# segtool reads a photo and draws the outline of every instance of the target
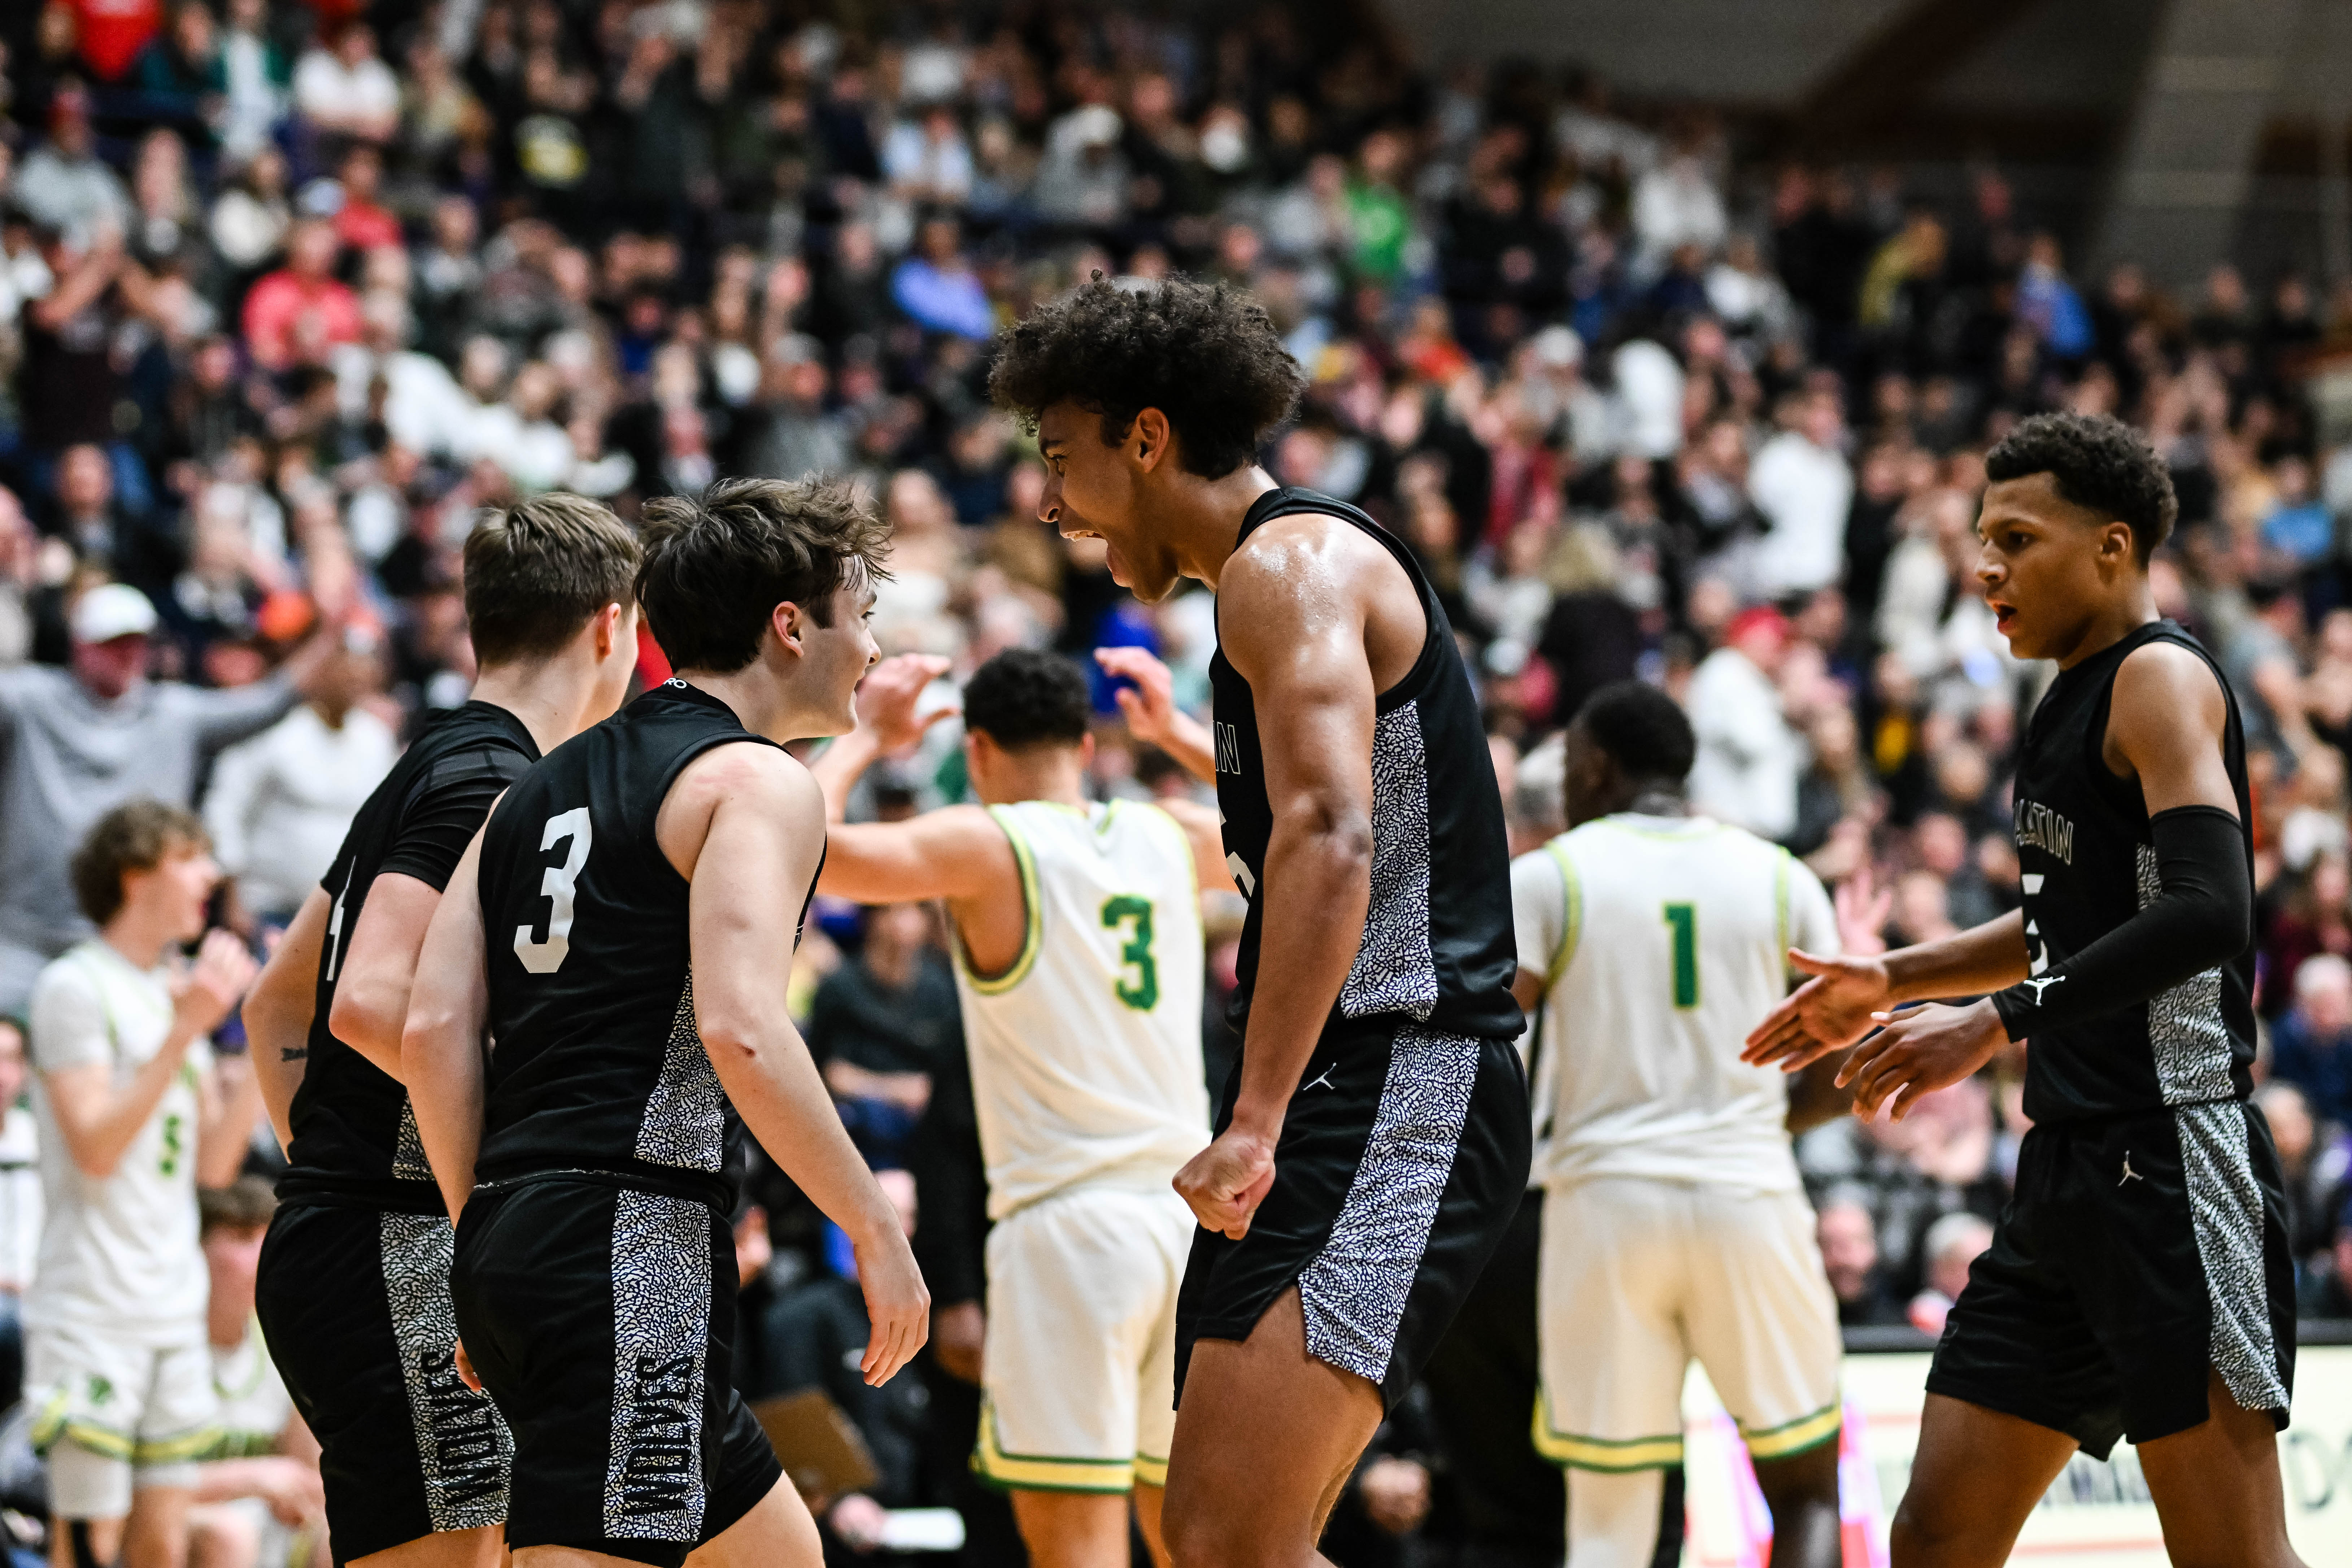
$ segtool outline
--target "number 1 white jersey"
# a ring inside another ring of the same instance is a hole
[[[1178,1169],[1210,1141],[1202,1045],[1204,952],[1190,840],[1173,818],[1155,806],[1120,801],[1078,808],[1035,801],[990,808],[1019,860],[1028,927],[1019,958],[996,979],[978,978],[959,951],[957,976],[989,1192],[989,1214],[997,1219],[1049,1194],[1085,1184],[1164,1194]]]
[[[1512,863],[1519,965],[1548,976],[1542,1006],[1538,1116],[1549,1120],[1536,1156],[1535,1179],[1555,1184],[1597,1176],[1632,1176],[1773,1192],[1797,1191],[1800,1183],[1785,1127],[1787,1079],[1776,1067],[1752,1068],[1738,1060],[1747,1035],[1789,992],[1786,951],[1792,944],[1821,954],[1839,951],[1832,907],[1818,879],[1785,851],[1742,830],[1707,819],[1618,814],[1584,824]]]

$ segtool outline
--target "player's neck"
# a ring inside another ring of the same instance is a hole
[[[1084,787],[1083,763],[1076,750],[1054,749],[1054,753],[1029,763],[1007,765],[1001,775],[989,778],[985,787],[974,786],[985,805],[1010,805],[1034,801],[1055,804],[1083,810],[1089,805]]]
[[[505,710],[526,727],[542,756],[584,729],[597,679],[596,668],[568,658],[559,658],[527,666],[496,665],[479,675],[471,699]]]
[[[736,671],[677,670],[677,679],[727,704],[748,731],[781,744],[831,732],[814,714],[815,705],[802,700],[795,684],[780,677],[762,657]]]
[[[1214,479],[1179,472],[1148,504],[1147,528],[1152,535],[1171,541],[1180,574],[1215,587],[1223,566],[1237,548],[1242,524],[1254,502],[1277,484],[1265,469],[1252,463]]]
[[[159,921],[128,905],[100,929],[100,939],[136,969],[149,971],[161,963],[165,952],[173,943],[171,931]]]
[[[2130,590],[2111,604],[2101,605],[2083,626],[2071,647],[2054,656],[2061,669],[2068,668],[2107,649],[2135,631],[2159,618],[2150,584],[2143,576],[2130,585]]]

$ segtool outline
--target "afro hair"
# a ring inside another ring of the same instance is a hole
[[[2060,496],[2069,502],[2126,523],[2132,530],[2137,555],[2144,564],[2170,535],[2178,515],[2178,500],[2167,465],[2146,438],[2122,421],[2105,415],[2053,413],[2034,416],[2019,423],[1985,457],[1987,479],[1998,482],[2049,472]]]
[[[1202,478],[1222,478],[1252,459],[1265,436],[1291,415],[1305,380],[1264,307],[1240,291],[1175,279],[1139,289],[1116,285],[1097,273],[1093,280],[1033,312],[1004,333],[990,381],[991,396],[1033,431],[1045,408],[1066,400],[1099,416],[1105,445],[1118,445],[1142,408],[1159,407],[1177,432],[1181,466]]]

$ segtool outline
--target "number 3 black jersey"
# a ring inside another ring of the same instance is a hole
[[[485,1131],[477,1173],[486,1184],[564,1169],[613,1173],[634,1185],[695,1195],[731,1210],[728,1152],[740,1128],[698,1033],[689,966],[688,887],[656,843],[656,815],[677,775],[697,758],[719,744],[767,741],[746,731],[724,701],[673,679],[554,751],[514,786],[490,817],[478,878],[488,948],[489,1056]],[[797,933],[778,930],[773,962],[788,966]]]
[[[2015,838],[2019,848],[2032,985],[2058,963],[2128,921],[2161,892],[2149,819],[2139,783],[2116,776],[2103,759],[2116,677],[2128,655],[2151,642],[2168,642],[2190,649],[2213,668],[2228,703],[2222,749],[2242,831],[2252,817],[2240,712],[2228,683],[2200,643],[2175,622],[2157,620],[2058,675],[2028,724],[2015,785]],[[2251,944],[2234,959],[2137,1005],[2074,1025],[2036,1031],[2029,1047],[2023,1110],[2036,1123],[2105,1117],[2247,1098],[2255,1041],[2252,993],[2256,957]]]
[[[400,1212],[439,1215],[445,1208],[426,1163],[407,1096],[401,1084],[331,1034],[329,1024],[339,976],[372,884],[383,873],[404,873],[439,891],[446,883],[497,797],[539,759],[538,744],[518,717],[492,704],[473,700],[430,721],[362,807],[320,885],[333,900],[318,973],[306,1069],[292,1105],[289,1165],[278,1190],[287,1200],[334,1192]]]

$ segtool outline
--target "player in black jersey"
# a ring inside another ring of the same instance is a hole
[[[841,484],[740,479],[649,503],[637,600],[679,674],[544,759],[507,793],[457,871],[429,932],[403,1046],[424,1144],[458,1226],[451,1287],[465,1351],[515,1433],[509,1537],[519,1568],[594,1563],[815,1568],[823,1553],[812,1520],[730,1379],[737,1285],[730,1152],[746,1124],[804,1193],[850,1236],[873,1330],[861,1366],[871,1384],[891,1377],[927,1337],[928,1300],[898,1215],[849,1140],[786,1007],[793,950],[825,847],[824,796],[782,742],[852,729],[855,687],[877,653],[866,623],[885,527]]]
[[[626,691],[636,651],[635,540],[604,506],[558,492],[482,520],[464,546],[465,598],[479,673],[469,702],[431,720],[361,810],[320,886],[309,896],[244,1008],[255,1067],[289,1162],[260,1264],[256,1302],[268,1347],[302,1415],[320,1440],[331,1531],[339,1562],[370,1557],[390,1568],[469,1568],[497,1560],[511,1443],[490,1402],[458,1382],[447,1278],[453,1236],[398,1075],[400,1032],[425,931],[451,873],[499,795],[547,750],[613,712]]]
[[[1261,306],[1223,289],[1177,281],[1131,292],[1097,279],[1009,331],[992,380],[996,401],[1034,421],[1049,470],[1040,515],[1069,537],[1103,539],[1114,578],[1149,602],[1192,576],[1218,591],[1213,747],[1228,866],[1248,900],[1234,1016],[1244,1043],[1210,1145],[1175,1180],[1201,1223],[1178,1301],[1177,1420],[1163,1510],[1166,1542],[1178,1564],[1311,1563],[1328,1510],[1384,1412],[1407,1388],[1507,1227],[1527,1184],[1531,1126],[1520,1063],[1506,829],[1475,700],[1444,612],[1410,552],[1361,511],[1326,494],[1277,487],[1253,455],[1294,404],[1302,378]]]
[[[2155,609],[2147,566],[2177,513],[2169,476],[2147,443],[2113,418],[2067,415],[2027,419],[1987,456],[1979,577],[2014,652],[2060,666],[2025,734],[2014,794],[2024,910],[1951,938],[1870,958],[1793,959],[1813,976],[1751,1037],[1747,1059],[1796,1066],[1852,1045],[1839,1073],[1864,1118],[1966,1078],[2014,1041],[2027,1042],[2024,1110],[2032,1125],[2021,1149],[2015,1194],[1951,1314],[1930,1375],[1919,1447],[1892,1539],[1899,1567],[2004,1562],[2021,1523],[2077,1448],[2104,1458],[2119,1435],[2134,1442],[2173,1563],[2291,1564],[2274,1432],[2285,1426],[2295,1338],[2280,1168],[2263,1117],[2246,1102],[2254,1052],[2249,795],[2240,716],[2228,685],[2200,644]],[[1894,1010],[1901,1004],[1987,993],[1983,1001]]]

